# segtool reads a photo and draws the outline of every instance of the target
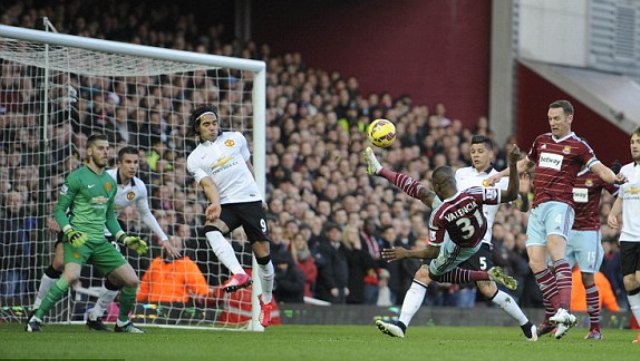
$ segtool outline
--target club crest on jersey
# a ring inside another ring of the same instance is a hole
[[[105,182],[104,187],[107,192],[110,192],[112,187],[111,183],[109,182]]]
[[[585,182],[585,186],[590,187],[594,186],[593,185],[593,181],[591,179],[587,179]]]
[[[570,154],[571,152],[571,147],[569,146],[565,146],[562,152],[565,154]]]
[[[235,144],[234,140],[232,139],[228,139],[223,143],[228,147],[233,147]]]
[[[80,253],[76,252],[73,252],[72,257],[75,259],[80,259],[81,256]]]
[[[126,196],[127,200],[129,201],[133,201],[135,197],[135,193],[133,192],[128,192]]]

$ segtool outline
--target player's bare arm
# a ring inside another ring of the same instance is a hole
[[[608,216],[607,222],[610,227],[614,229],[619,230],[621,229],[621,225],[619,219],[620,214],[621,215],[622,211],[622,207],[623,203],[622,199],[618,197],[613,204],[610,212]]]
[[[440,251],[440,247],[430,245],[426,248],[421,250],[408,250],[401,247],[389,249],[383,249],[381,255],[383,259],[389,262],[410,258],[421,259],[432,259],[437,257]]]
[[[210,204],[206,209],[205,214],[207,222],[212,222],[216,220],[220,216],[221,212],[220,198],[218,190],[215,184],[209,177],[206,177],[201,180],[200,185],[202,186],[206,196],[210,203]]]
[[[524,158],[517,161],[517,174],[521,174],[530,171],[535,165],[535,163],[530,161],[526,155]],[[507,168],[491,176],[486,179],[487,185],[492,186],[496,184],[501,178],[506,176],[510,176],[511,172],[511,167],[507,167]]]
[[[424,186],[420,188],[418,195],[418,197],[422,203],[426,205],[431,208],[434,200],[436,196],[436,194]]]
[[[509,155],[509,181],[507,190],[501,190],[501,202],[504,203],[513,201],[517,199],[519,191],[519,173],[517,169],[519,163],[520,153],[519,148],[515,145],[514,145]]]
[[[616,175],[610,168],[599,162],[597,162],[590,167],[590,170],[604,181],[610,184],[620,184],[624,183],[628,181],[626,177],[622,174]]]

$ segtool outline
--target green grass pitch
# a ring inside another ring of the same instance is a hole
[[[518,327],[416,327],[410,328],[406,339],[391,338],[380,333],[375,326],[284,325],[270,328],[263,333],[167,329],[147,327],[145,334],[128,334],[100,333],[88,330],[83,326],[46,325],[43,333],[29,334],[23,331],[23,325],[13,324],[0,325],[0,359],[122,359],[139,361],[146,360],[198,360],[245,361],[270,360],[286,361],[337,360],[418,360],[423,361],[434,360],[495,361],[500,360],[587,361],[640,360],[640,344],[632,344],[631,340],[637,335],[637,331],[604,329],[605,340],[599,341],[582,340],[586,329],[574,329],[562,340],[544,337],[536,343],[526,342]]]

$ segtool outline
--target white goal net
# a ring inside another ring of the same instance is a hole
[[[223,129],[243,132],[253,148],[256,178],[263,191],[265,179],[264,132],[265,67],[263,62],[134,45],[11,27],[0,25],[0,184],[2,233],[0,279],[0,320],[20,321],[33,302],[42,273],[52,262],[57,234],[47,228],[58,196],[58,189],[67,174],[79,166],[84,158],[87,138],[90,134],[103,133],[109,138],[112,151],[110,158],[115,165],[117,151],[124,146],[133,146],[139,150],[140,167],[138,175],[147,185],[151,210],[166,234],[184,243],[184,255],[195,262],[210,288],[207,295],[195,294],[194,288],[186,288],[187,298],[177,296],[173,301],[152,300],[152,295],[139,294],[133,317],[137,324],[150,324],[259,330],[257,296],[250,289],[227,295],[218,288],[229,276],[208,246],[202,232],[205,197],[186,170],[186,158],[198,141],[191,132],[190,113],[194,105],[208,103],[218,106]],[[80,283],[49,313],[46,322],[83,322],[88,308],[94,304],[103,279],[91,266],[84,266]],[[158,239],[141,220],[133,206],[124,210],[118,218],[129,233],[142,235],[150,245],[150,251],[142,257],[127,251],[125,255],[144,283],[146,271],[155,258],[163,256]],[[246,269],[252,267],[251,250],[241,230],[234,233],[234,245]],[[108,310],[107,321],[114,320],[117,315],[117,301]]]

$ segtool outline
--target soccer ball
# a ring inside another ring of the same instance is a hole
[[[376,119],[369,125],[368,130],[368,135],[370,142],[374,145],[378,147],[385,148],[391,146],[394,142],[396,138],[396,129],[394,124],[390,121],[386,119]]]

